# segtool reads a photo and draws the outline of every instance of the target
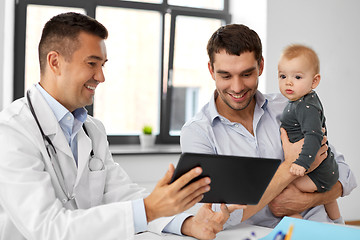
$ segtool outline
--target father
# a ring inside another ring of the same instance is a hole
[[[181,146],[183,152],[190,152],[274,158],[284,159],[285,163],[294,161],[300,151],[302,143],[289,144],[286,132],[282,130],[280,142],[280,117],[287,101],[281,94],[262,94],[258,89],[258,78],[262,73],[264,65],[261,41],[256,32],[243,25],[233,24],[221,27],[211,36],[207,46],[209,58],[208,68],[212,77],[215,81],[216,89],[209,102],[202,108],[200,112],[183,126],[181,134]],[[284,172],[285,164],[281,165],[260,202],[258,206],[249,206],[244,210],[237,210],[232,213],[225,226],[236,224],[245,219],[247,223],[269,227],[274,227],[280,221],[282,216],[300,213],[304,219],[326,222],[331,222],[324,209],[323,205],[338,198],[349,194],[356,186],[356,181],[352,172],[344,161],[344,157],[331,146],[338,164],[340,175],[339,180],[331,190],[325,193],[302,193],[289,185],[282,193],[280,192],[293,180],[288,174],[288,169]],[[317,156],[317,165],[325,158],[327,145],[323,145]],[[269,203],[277,194],[281,193],[269,207],[261,208]]]

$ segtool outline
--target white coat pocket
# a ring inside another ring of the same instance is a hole
[[[90,196],[91,205],[92,207],[95,206],[100,205],[102,202],[103,197],[105,188],[106,176],[106,172],[108,172],[104,169],[102,170],[95,171],[91,171],[89,172]]]

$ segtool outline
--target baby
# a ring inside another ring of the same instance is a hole
[[[287,132],[290,141],[295,142],[304,138],[304,143],[298,159],[291,165],[290,172],[295,175],[301,176],[293,182],[297,188],[304,192],[324,192],[330,190],[333,185],[337,182],[339,177],[338,166],[329,146],[327,158],[312,172],[307,172],[321,146],[321,142],[324,134],[322,130],[324,127],[326,132],[325,118],[322,104],[314,90],[318,85],[320,81],[320,66],[317,54],[311,48],[301,45],[290,45],[284,49],[278,64],[278,72],[279,86],[281,93],[290,100],[283,112],[281,120],[281,125]],[[343,222],[336,200],[324,206],[330,219],[335,220],[334,222]],[[299,214],[294,217],[302,218]]]

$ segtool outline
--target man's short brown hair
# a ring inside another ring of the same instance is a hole
[[[96,35],[103,39],[106,39],[108,35],[107,29],[100,23],[96,20],[88,16],[82,14],[71,12],[63,13],[53,17],[46,23],[43,29],[38,49],[39,54],[40,70],[43,75],[46,67],[47,55],[50,51],[54,51],[58,52],[64,56],[65,60],[70,61],[72,56],[73,52],[79,48],[78,36],[80,32],[84,32]]]
[[[215,32],[213,34],[209,40],[207,46],[207,50],[211,65],[213,67],[215,53],[219,53],[221,50],[225,50],[228,54],[240,56],[243,52],[253,52],[256,60],[260,66],[262,58],[262,46],[261,41],[257,33],[253,30],[244,25],[240,24],[229,24],[231,25],[222,26]]]

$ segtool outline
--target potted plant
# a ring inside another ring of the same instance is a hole
[[[140,143],[142,148],[149,148],[154,146],[155,142],[155,135],[152,134],[152,126],[149,125],[145,125],[142,129],[142,134],[140,136]]]

